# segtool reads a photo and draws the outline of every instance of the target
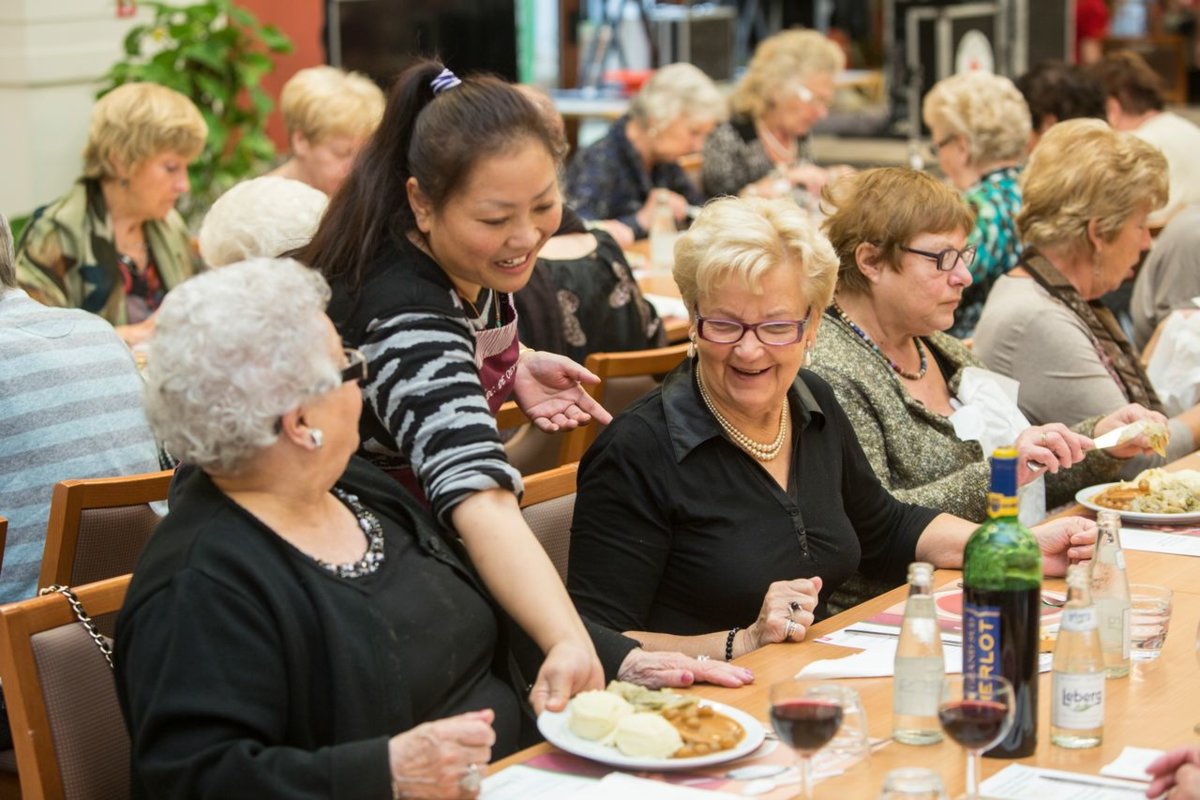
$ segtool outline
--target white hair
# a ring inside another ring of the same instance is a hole
[[[255,453],[277,441],[277,419],[300,403],[340,385],[340,372],[327,346],[324,312],[331,290],[318,272],[289,259],[254,259],[202,274],[174,288],[162,302],[150,347],[144,395],[147,417],[155,434],[173,456],[207,470],[235,474]]]
[[[265,176],[238,183],[222,195],[206,214],[199,233],[199,247],[202,258],[209,266],[219,267],[252,258],[274,258],[307,245],[317,230],[328,201],[324,193],[300,181],[274,176]]]
[[[650,127],[657,125],[667,125],[679,118],[720,122],[728,118],[728,105],[721,91],[706,74],[692,64],[680,62],[658,68],[630,103],[629,113],[633,119]]]

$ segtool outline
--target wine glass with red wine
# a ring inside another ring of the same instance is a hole
[[[1001,741],[1011,728],[1014,720],[1015,705],[1012,685],[1008,680],[998,675],[970,673],[947,676],[944,681],[938,715],[944,732],[968,751],[966,778],[966,790],[959,800],[979,800],[978,783],[980,774],[979,761],[981,753]]]
[[[770,689],[770,716],[773,727],[780,740],[794,749],[800,762],[804,800],[813,800],[811,761],[813,755],[833,739],[842,724],[844,713],[843,703],[845,694],[840,685],[797,679],[773,684]]]

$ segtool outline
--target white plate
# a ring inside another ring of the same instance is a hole
[[[1152,513],[1109,509],[1092,502],[1092,498],[1096,495],[1112,486],[1118,485],[1116,481],[1084,488],[1078,491],[1075,499],[1082,505],[1094,511],[1107,510],[1117,510],[1124,522],[1138,522],[1163,525],[1193,523],[1200,522],[1200,512],[1174,513]]]
[[[701,700],[701,705],[712,707],[716,711],[733,719],[740,724],[745,732],[745,736],[734,748],[702,756],[687,758],[637,758],[624,755],[617,748],[577,737],[568,727],[569,709],[559,712],[544,711],[538,718],[538,728],[547,741],[568,753],[620,768],[659,771],[680,770],[722,763],[742,758],[757,749],[764,740],[765,730],[758,720],[741,710],[715,701]]]

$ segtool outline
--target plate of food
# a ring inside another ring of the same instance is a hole
[[[1200,522],[1200,471],[1192,470],[1168,471],[1157,468],[1144,471],[1131,481],[1100,484],[1080,490],[1076,495],[1076,501],[1094,511],[1117,510],[1124,521],[1157,524],[1176,524]]]
[[[538,729],[550,743],[569,753],[619,768],[662,771],[689,769],[736,760],[756,750],[766,737],[763,725],[751,715],[728,705],[666,690],[654,690],[614,680],[606,690],[583,692],[571,700],[562,712],[543,712],[538,718]]]

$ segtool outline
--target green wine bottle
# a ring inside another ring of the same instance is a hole
[[[1037,742],[1037,705],[1039,618],[1042,565],[1040,549],[1032,533],[1018,521],[1017,479],[1017,451],[1011,447],[995,449],[992,459],[991,485],[988,498],[988,520],[973,532],[964,549],[963,673],[1000,674],[1013,685],[1015,710],[1013,727],[1004,739],[984,755],[992,757],[1015,758],[1033,755]]]

